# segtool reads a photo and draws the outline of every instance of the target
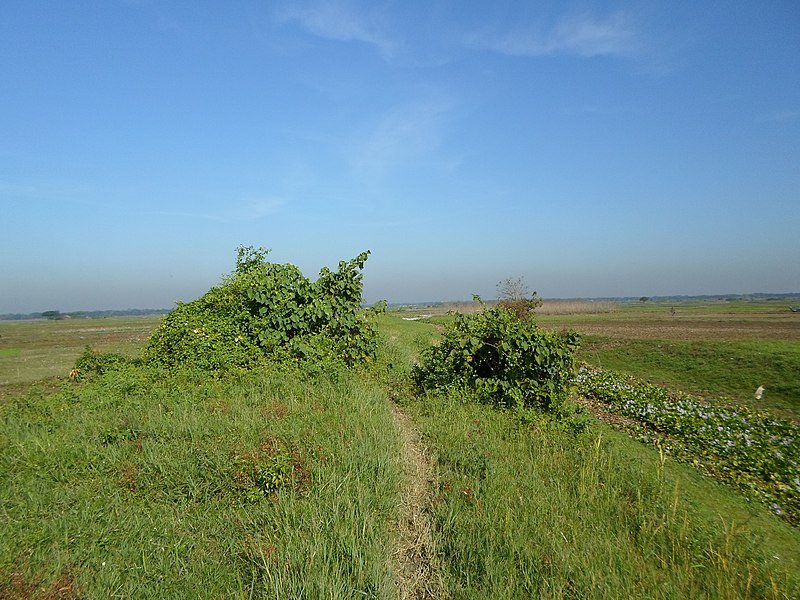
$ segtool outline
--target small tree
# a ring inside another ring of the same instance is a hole
[[[499,301],[498,305],[514,313],[519,319],[524,320],[532,319],[536,308],[542,305],[542,300],[538,297],[536,292],[530,293],[527,285],[524,281],[524,277],[510,277],[501,281],[497,284],[498,296]]]

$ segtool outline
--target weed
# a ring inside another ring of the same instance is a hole
[[[259,499],[259,495],[271,496],[285,487],[289,487],[303,494],[308,494],[311,475],[306,465],[306,460],[299,451],[290,452],[286,445],[274,438],[270,438],[261,444],[258,450],[239,455],[234,459],[235,471],[234,478],[236,486],[246,499],[250,501],[255,501]]]

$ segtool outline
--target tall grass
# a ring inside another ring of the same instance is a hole
[[[510,415],[471,402],[432,397],[409,406],[438,458],[438,493],[433,504],[444,587],[452,598],[794,598],[800,595],[798,532],[778,522],[769,514],[695,474],[597,423],[581,435],[544,421],[531,428],[520,427]]]
[[[258,597],[384,598],[393,595],[393,579],[387,555],[397,499],[398,445],[387,401],[380,388],[345,373],[311,376],[273,372],[248,375],[226,381],[176,377],[134,368],[81,386],[66,385],[55,395],[27,395],[0,405],[0,502],[4,517],[0,522],[0,597],[25,597],[26,590],[68,587],[79,597],[247,598]],[[242,474],[242,465],[256,466],[270,474],[272,452],[283,451],[292,468],[273,493],[264,493]]]
[[[583,315],[600,314],[614,312],[617,308],[617,303],[610,301],[571,299],[545,299],[540,307],[535,310],[538,315]]]

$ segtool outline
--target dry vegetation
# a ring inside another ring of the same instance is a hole
[[[536,315],[590,315],[610,313],[616,311],[617,303],[610,301],[579,299],[544,299],[542,305],[535,309]],[[418,316],[442,316],[449,313],[472,314],[481,310],[482,306],[479,302],[452,302],[433,305],[416,305],[396,309],[405,316],[411,317]],[[487,305],[494,305],[497,301],[487,301]]]
[[[544,300],[542,305],[535,310],[538,315],[563,315],[600,314],[613,312],[616,308],[616,303],[609,301],[602,301],[578,299],[553,299],[551,300]]]
[[[800,341],[800,319],[797,314],[784,310],[749,312],[726,310],[725,306],[711,306],[701,312],[691,306],[678,304],[646,307],[618,304],[600,318],[587,312],[561,313],[536,311],[543,317],[539,322],[542,327],[555,329],[572,328],[586,335],[628,340],[633,339],[682,340],[691,341],[732,340],[769,340]]]

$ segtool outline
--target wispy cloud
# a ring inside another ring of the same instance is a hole
[[[239,205],[232,208],[229,213],[229,217],[236,220],[255,221],[271,215],[277,212],[286,204],[284,200],[272,198],[249,198],[242,201]]]
[[[92,195],[96,191],[89,186],[70,183],[37,182],[37,183],[0,181],[0,200],[5,201],[32,202],[30,201],[59,202],[68,200],[77,204],[92,206],[103,206],[107,204],[86,199],[86,195]]]
[[[550,30],[538,31],[533,27],[492,35],[482,34],[473,37],[470,44],[476,47],[486,48],[504,54],[518,56],[541,56],[563,54],[585,57],[603,56],[628,57],[635,54],[637,35],[626,13],[618,12],[601,18],[597,18],[588,14],[574,15],[563,17]]]
[[[332,0],[320,0],[303,3],[292,3],[284,6],[276,12],[277,19],[284,23],[293,23],[313,35],[327,39],[345,42],[360,42],[374,46],[384,55],[391,56],[396,53],[401,45],[398,39],[389,33],[384,16],[375,5],[369,3],[362,6],[356,6],[353,2]]]
[[[247,198],[228,206],[224,207],[218,210],[204,211],[156,211],[150,214],[162,216],[187,218],[219,222],[223,223],[248,222],[260,220],[277,212],[285,205],[285,201],[279,199]]]
[[[391,109],[378,120],[369,131],[356,140],[351,149],[350,158],[351,168],[356,176],[363,179],[372,180],[381,178],[393,169],[406,167],[413,164],[431,164],[431,156],[441,144],[447,115],[451,112],[452,103],[442,99],[419,101]]]

